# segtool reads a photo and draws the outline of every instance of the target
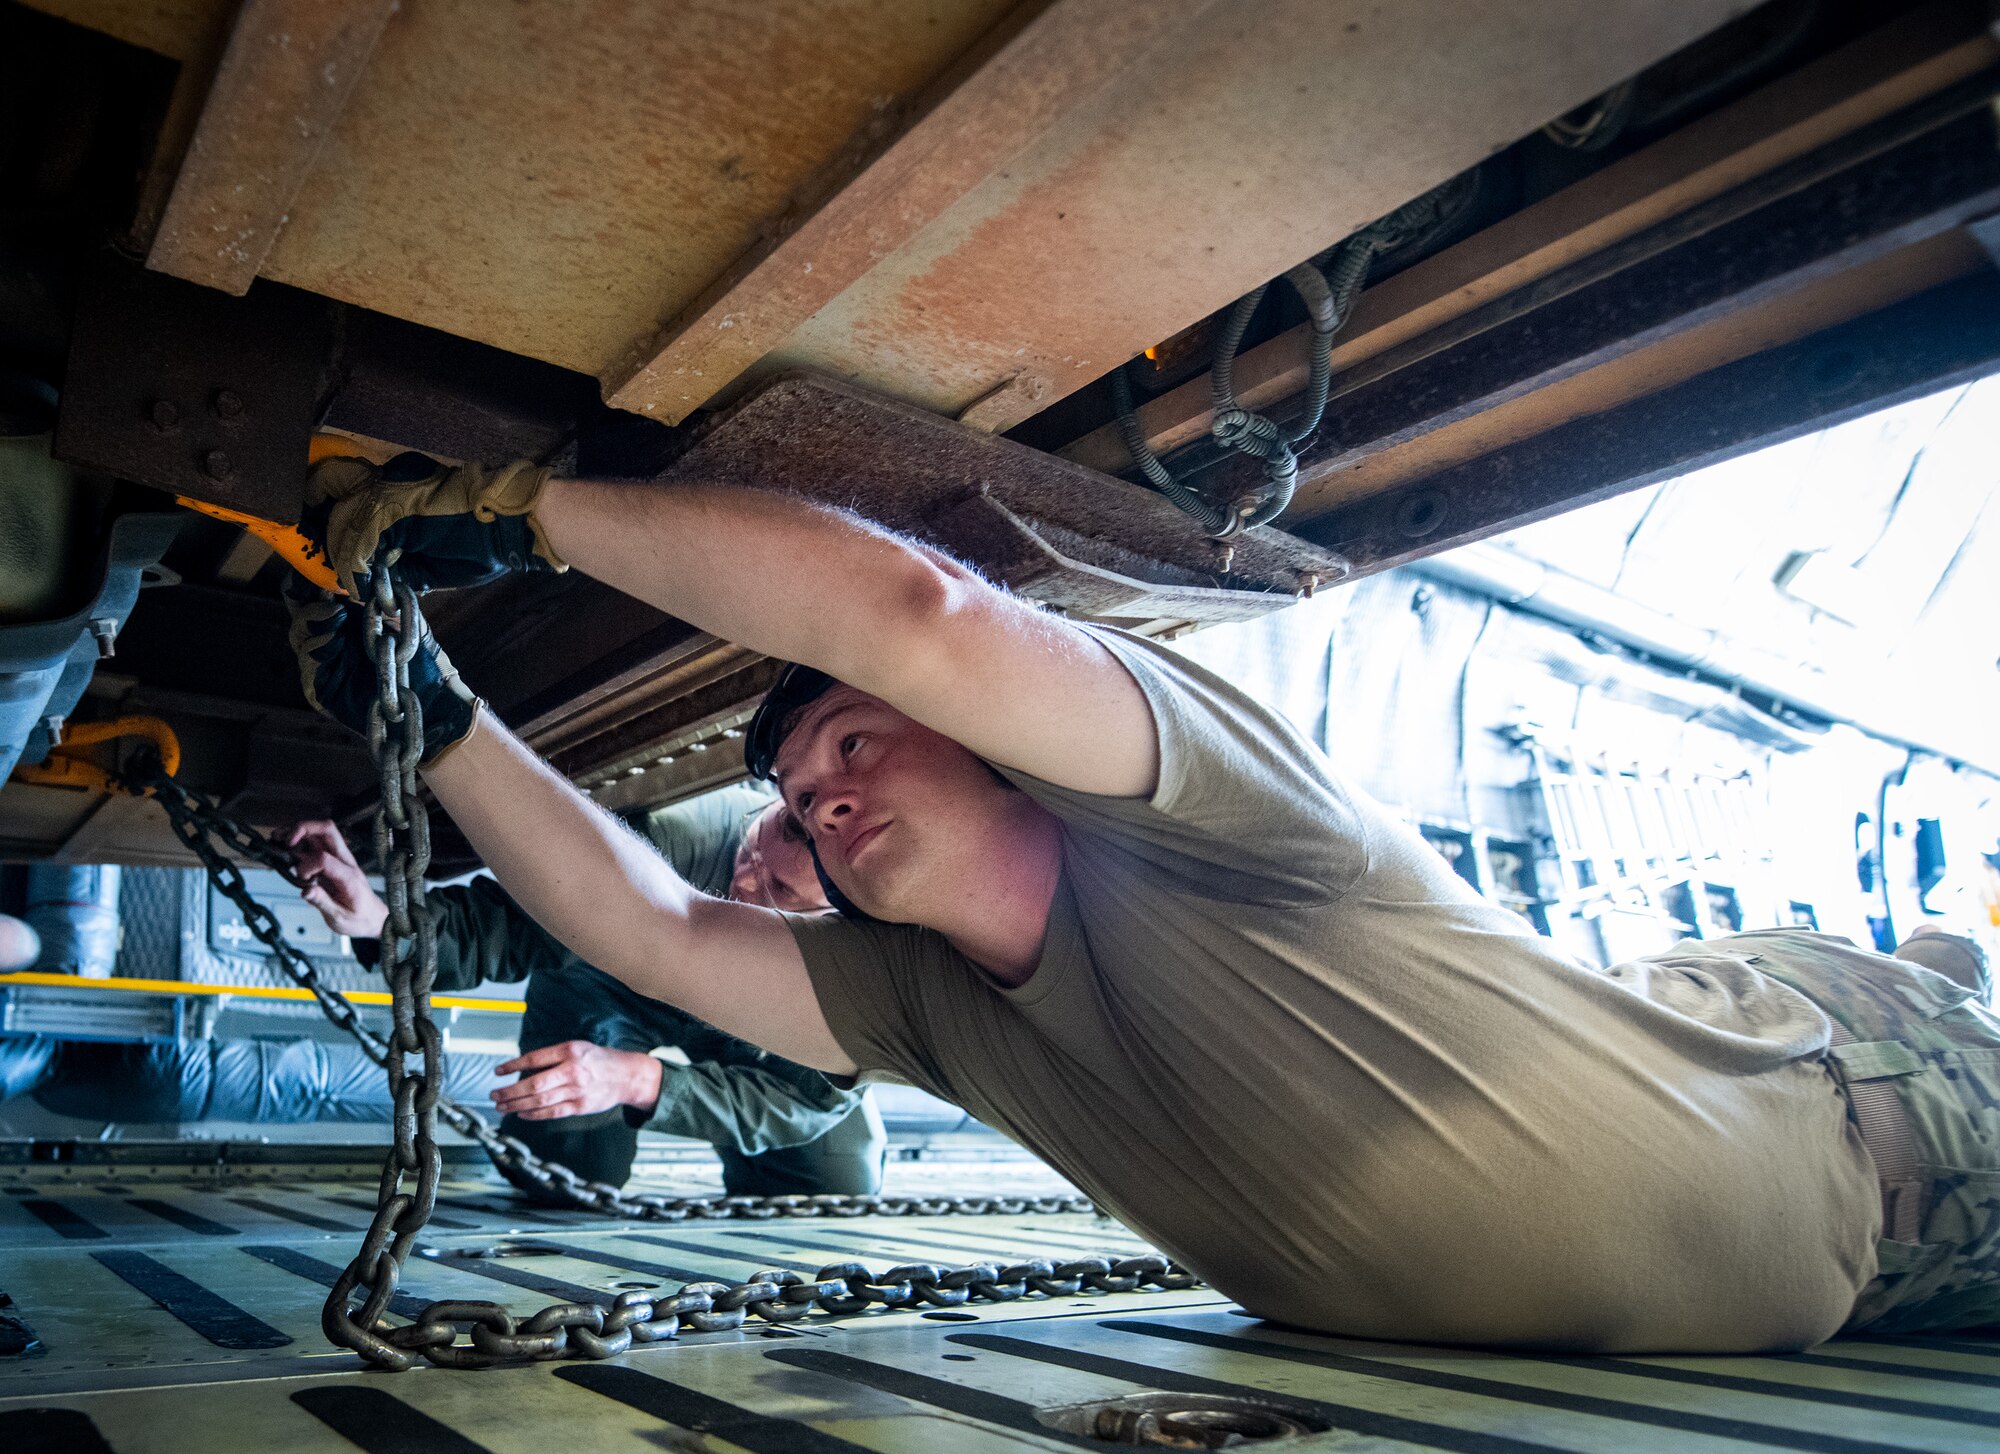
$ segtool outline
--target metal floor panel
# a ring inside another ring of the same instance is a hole
[[[552,1438],[605,1454],[673,1449],[832,1454],[1110,1447],[1045,1421],[1047,1410],[1142,1394],[1261,1397],[1324,1429],[1292,1441],[1301,1449],[1443,1449],[1475,1454],[1656,1450],[1711,1454],[1768,1448],[1842,1454],[2000,1449],[2000,1340],[1847,1341],[1789,1358],[1561,1359],[1371,1343],[1294,1333],[1249,1320],[1211,1292],[1088,1296],[924,1313],[906,1311],[680,1338],[603,1363],[572,1362],[478,1372],[373,1373],[324,1343],[317,1324],[326,1283],[351,1255],[374,1185],[363,1169],[260,1168],[243,1175],[129,1167],[92,1177],[19,1166],[0,1175],[0,1284],[41,1348],[0,1361],[0,1451],[11,1454],[223,1454],[236,1448],[338,1454],[547,1454]],[[608,1299],[623,1289],[860,1259],[871,1265],[1138,1249],[1124,1229],[1086,1216],[812,1219],[642,1225],[521,1205],[491,1179],[449,1174],[439,1210],[457,1224],[428,1236],[402,1284],[406,1298],[483,1297],[525,1314],[556,1298]]]

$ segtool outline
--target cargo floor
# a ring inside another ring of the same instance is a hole
[[[1986,1450],[2000,1449],[2000,1340],[1847,1341],[1793,1357],[1560,1359],[1369,1343],[1299,1334],[1249,1320],[1210,1291],[1093,1296],[921,1313],[905,1311],[682,1337],[610,1360],[462,1372],[373,1373],[324,1343],[317,1323],[325,1286],[351,1254],[373,1198],[373,1179],[359,1163],[240,1168],[0,1166],[0,1317],[0,1422],[4,1454],[221,1454],[234,1450],[543,1454],[559,1442],[605,1454],[621,1450],[912,1451],[1109,1447],[1084,1433],[1101,1402],[1156,1397],[1170,1409],[1218,1397],[1265,1405],[1307,1432],[1282,1439],[1301,1449],[1440,1449],[1495,1454],[1556,1450]],[[1087,1216],[896,1217],[641,1224],[529,1207],[469,1164],[453,1168],[433,1228],[403,1285],[413,1298],[489,1298],[525,1314],[555,1299],[602,1299],[628,1287],[746,1278],[754,1270],[861,1260],[872,1266],[1139,1250],[1129,1232]]]

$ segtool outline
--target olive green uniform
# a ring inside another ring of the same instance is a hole
[[[528,982],[519,1045],[524,1050],[577,1039],[624,1051],[679,1050],[689,1063],[663,1063],[660,1095],[650,1111],[624,1107],[586,1116],[532,1122],[508,1115],[501,1129],[586,1178],[620,1185],[629,1177],[641,1130],[708,1141],[722,1160],[725,1190],[738,1196],[878,1192],[886,1149],[886,1136],[874,1106],[854,1092],[838,1089],[822,1073],[769,1054],[660,1001],[644,996],[581,960],[533,920],[494,880],[484,878],[429,893],[436,915],[437,993],[461,992],[482,983]],[[725,893],[745,821],[768,801],[754,790],[736,789],[651,814],[640,826],[685,879],[703,892]]]

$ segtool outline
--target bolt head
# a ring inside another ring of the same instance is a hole
[[[243,398],[236,391],[225,388],[218,388],[211,394],[210,405],[212,411],[218,419],[231,420],[239,418],[245,413],[246,407]]]
[[[161,433],[172,433],[178,429],[181,417],[179,408],[172,401],[163,398],[152,401],[148,407],[147,416],[153,427]]]
[[[235,466],[225,451],[218,449],[210,449],[200,456],[200,467],[203,474],[216,481],[226,481],[235,475]]]

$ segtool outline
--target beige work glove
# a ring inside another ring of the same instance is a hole
[[[326,557],[344,590],[358,596],[358,585],[383,546],[395,552],[397,578],[415,589],[482,584],[510,571],[562,571],[568,568],[555,552],[534,512],[551,470],[523,460],[493,469],[474,464],[447,466],[420,454],[404,453],[380,467],[358,458],[332,457],[312,467],[301,528]]]

